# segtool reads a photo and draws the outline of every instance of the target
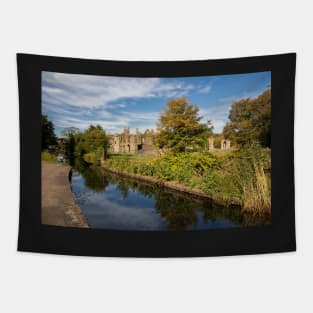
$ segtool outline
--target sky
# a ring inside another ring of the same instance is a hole
[[[220,133],[228,120],[229,109],[234,101],[244,98],[252,98],[257,96],[265,90],[271,83],[271,72],[264,72],[210,76],[159,78],[144,78],[104,76],[69,74],[50,72],[42,72],[42,112],[53,122],[57,136],[60,136],[62,129],[66,127],[74,126],[83,131],[90,125],[101,125],[108,133],[121,133],[124,127],[130,127],[132,134],[137,127],[142,133],[147,129],[156,129],[156,124],[168,100],[179,97],[186,97],[189,102],[199,107],[199,114],[202,118],[203,124],[210,119],[214,127],[214,132]]]

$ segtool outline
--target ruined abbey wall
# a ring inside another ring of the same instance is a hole
[[[146,154],[156,154],[156,150],[153,144],[153,135],[141,134],[137,127],[135,134],[131,134],[129,128],[124,128],[123,133],[117,134],[109,135],[110,141],[110,145],[109,152],[115,153]]]
[[[208,140],[208,147],[209,151],[216,150],[230,150],[231,148],[231,144],[230,140],[226,139],[222,139],[220,143],[220,149],[216,149],[214,146],[214,141],[216,140],[212,137],[209,137]]]
[[[139,132],[138,128],[136,129],[135,134],[131,134],[129,127],[126,127],[121,134],[115,134],[109,135],[110,143],[109,152],[114,153],[144,154],[149,155],[154,155],[158,154],[158,150],[153,144],[153,132],[146,132],[143,134]],[[209,136],[208,141],[208,151],[217,150],[227,150],[231,149],[230,140],[222,139],[220,143],[220,149],[216,149],[214,146],[214,138]]]

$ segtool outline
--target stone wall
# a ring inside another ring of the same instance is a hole
[[[117,134],[109,135],[110,141],[110,145],[109,152],[116,153],[142,154],[156,154],[156,149],[153,144],[153,135],[144,133],[144,134],[139,132],[138,128],[136,128],[135,134],[131,134],[129,127],[123,129],[123,133]]]
[[[109,135],[110,145],[109,152],[114,153],[144,154],[149,155],[154,155],[158,154],[158,150],[153,144],[153,131],[147,131],[143,134],[139,132],[138,127],[133,135],[132,133],[131,135],[129,127],[126,127],[121,134],[113,134]],[[222,139],[220,145],[220,149],[214,148],[214,143],[215,139],[212,137],[208,137],[208,151],[217,150],[231,150],[231,144],[230,140],[226,139]]]
[[[214,147],[214,143],[215,139],[213,137],[209,137],[208,140],[208,147],[209,151],[216,150],[230,150],[231,148],[231,144],[230,140],[227,139],[223,139],[221,140],[220,149],[217,149]]]

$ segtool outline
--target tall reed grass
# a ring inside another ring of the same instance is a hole
[[[271,211],[271,197],[270,168],[270,158],[269,151],[263,151],[258,144],[254,144],[247,148],[244,148],[241,152],[240,160],[238,163],[237,167],[239,182],[242,194],[242,210],[248,212],[259,214],[270,213]]]

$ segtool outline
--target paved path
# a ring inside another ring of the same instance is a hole
[[[66,165],[55,163],[49,163],[42,160],[42,210],[41,219],[43,224],[72,227],[88,227],[87,222],[79,206],[75,204],[70,188],[69,175],[70,167]]]

